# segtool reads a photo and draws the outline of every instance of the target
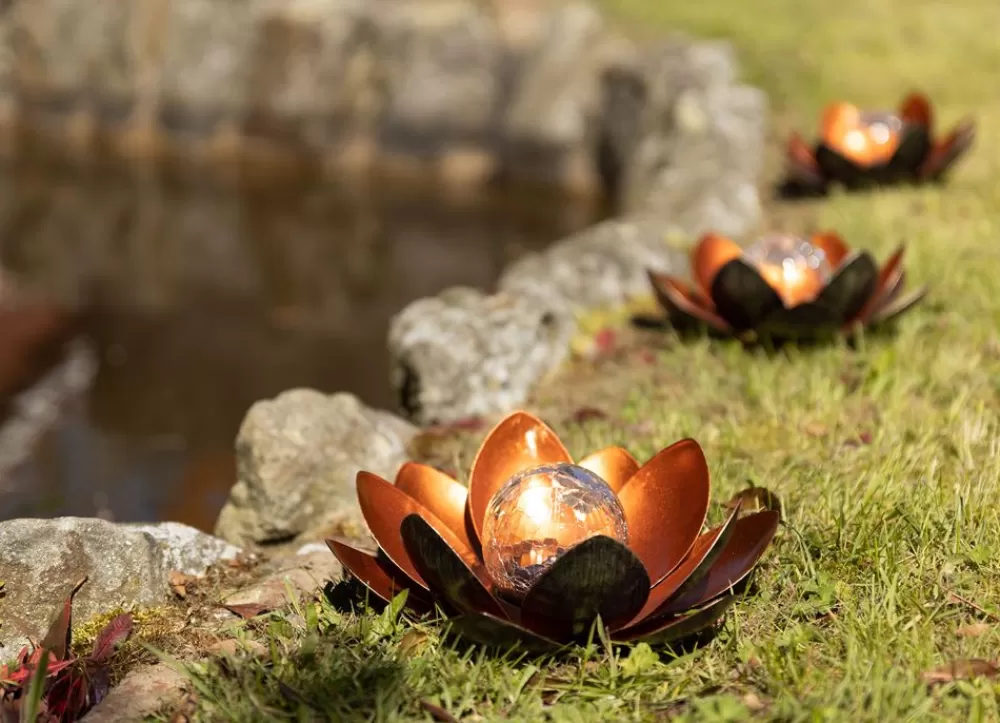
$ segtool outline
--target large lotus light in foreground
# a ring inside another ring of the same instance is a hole
[[[712,233],[704,236],[692,250],[691,263],[694,284],[657,272],[648,272],[654,291],[676,327],[703,325],[715,333],[750,338],[796,339],[821,337],[855,330],[860,326],[887,324],[918,303],[927,292],[924,286],[904,296],[903,246],[894,253],[880,270],[868,252],[854,251],[835,233],[818,233],[807,239],[785,234],[766,235],[746,251],[729,239]]]
[[[791,134],[786,147],[788,182],[807,190],[823,192],[830,183],[839,183],[851,188],[877,184],[938,181],[971,146],[975,135],[975,123],[970,119],[965,119],[944,137],[935,137],[932,105],[923,94],[913,93],[905,98],[896,112],[864,111],[849,103],[840,102],[829,105],[822,115],[819,139],[812,148],[797,134]]]
[[[751,573],[776,531],[780,514],[769,509],[740,517],[738,503],[721,525],[703,532],[710,496],[709,470],[700,446],[692,440],[677,441],[640,466],[626,450],[613,446],[574,462],[554,432],[537,418],[519,411],[502,420],[486,437],[472,465],[469,488],[431,467],[409,462],[401,468],[394,484],[366,472],[358,473],[357,489],[361,510],[380,548],[375,555],[337,540],[327,541],[339,561],[377,597],[387,601],[405,588],[408,605],[421,612],[438,604],[452,616],[455,631],[476,642],[544,650],[587,637],[598,615],[614,639],[665,643],[703,630],[719,619],[738,596],[738,585]]]

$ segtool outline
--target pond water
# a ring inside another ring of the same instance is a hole
[[[58,298],[90,298],[87,331],[97,351],[97,375],[85,398],[67,407],[61,423],[40,441],[30,461],[16,471],[0,501],[0,519],[18,516],[95,515],[117,520],[178,520],[209,531],[234,479],[233,441],[245,412],[254,401],[296,386],[352,392],[371,405],[392,408],[385,343],[390,317],[409,302],[455,284],[491,289],[505,264],[527,251],[537,250],[604,215],[596,205],[530,194],[450,195],[411,185],[362,183],[241,191],[209,181],[169,178],[147,172],[71,171],[24,164],[0,172],[0,262],[32,286]]]

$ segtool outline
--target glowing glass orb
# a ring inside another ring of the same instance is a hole
[[[796,236],[785,234],[770,234],[763,237],[747,250],[745,256],[758,270],[763,277],[777,292],[788,307],[813,299],[831,277],[832,269],[823,250]]]
[[[845,149],[853,159],[866,163],[881,163],[889,160],[895,152],[903,127],[903,121],[895,114],[884,112],[866,112],[861,115],[858,127],[848,131],[844,138]]]
[[[521,472],[505,483],[489,502],[483,531],[485,567],[501,593],[508,597],[521,598],[543,572],[565,551],[590,537],[601,534],[627,545],[628,534],[624,511],[618,498],[602,478],[586,469],[572,464],[541,465]]]

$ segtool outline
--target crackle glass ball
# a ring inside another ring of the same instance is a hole
[[[812,299],[831,277],[832,269],[824,251],[802,238],[788,234],[775,233],[763,236],[745,252],[745,257],[756,266],[761,274],[788,304],[795,304]]]
[[[484,542],[483,554],[487,571],[506,597],[521,598],[538,578],[565,551],[594,535],[605,535],[625,544],[629,541],[624,511],[618,498],[603,479],[585,468],[571,464],[553,464],[524,470],[507,481],[492,498],[487,508],[483,532]]]

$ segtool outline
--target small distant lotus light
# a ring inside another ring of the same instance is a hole
[[[676,327],[704,326],[713,332],[745,338],[798,339],[826,337],[839,332],[849,333],[861,326],[888,324],[917,303],[926,295],[926,286],[904,295],[903,247],[899,247],[880,270],[868,252],[851,250],[837,234],[828,231],[805,238],[779,233],[766,235],[745,251],[728,238],[713,234],[705,235],[692,250],[693,285],[668,275],[650,271],[649,276],[657,297]]]
[[[615,641],[640,640],[662,644],[698,633],[715,624],[738,597],[740,588],[770,543],[779,523],[779,513],[770,509],[743,515],[737,500],[722,525],[704,531],[710,496],[709,470],[700,446],[690,438],[668,446],[642,466],[621,447],[609,447],[574,462],[554,432],[538,419],[518,411],[500,422],[486,437],[473,463],[468,489],[436,469],[416,463],[405,463],[393,484],[365,471],[358,474],[357,489],[361,509],[380,549],[373,554],[336,539],[327,542],[341,563],[378,598],[388,601],[401,590],[408,590],[407,605],[421,613],[437,604],[451,616],[454,630],[474,642],[504,646],[519,644],[530,650],[548,650],[585,638],[599,616]]]
[[[822,192],[832,183],[838,183],[850,188],[879,184],[939,181],[972,144],[975,136],[975,123],[967,118],[941,138],[935,135],[932,106],[924,94],[912,93],[905,98],[897,111],[866,111],[844,101],[828,105],[822,115],[819,139],[812,148],[796,133],[789,138],[786,150],[789,183],[807,190]]]

